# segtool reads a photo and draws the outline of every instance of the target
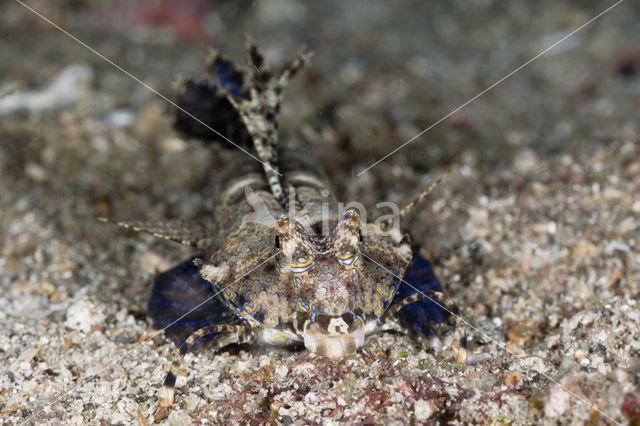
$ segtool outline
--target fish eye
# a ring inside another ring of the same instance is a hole
[[[276,235],[275,240],[275,246],[278,250],[279,249],[281,248],[280,244],[280,240],[279,236]]]
[[[362,233],[362,232],[360,228],[358,230],[359,242],[362,243],[364,239]]]
[[[355,255],[351,255],[347,257],[338,257],[339,262],[343,264],[343,265],[350,266],[352,265],[355,259]]]
[[[303,256],[298,256],[290,266],[291,272],[295,274],[300,274],[307,271],[311,268],[313,263],[313,259]]]
[[[308,265],[302,266],[291,266],[290,268],[292,273],[296,274],[300,274],[307,271],[307,270],[311,268],[312,264],[310,262]]]

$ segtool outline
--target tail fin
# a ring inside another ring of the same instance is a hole
[[[298,55],[278,72],[274,73],[270,68],[259,49],[249,40],[247,46],[248,71],[240,70],[217,52],[213,52],[209,62],[208,71],[199,82],[189,79],[183,80],[178,96],[178,105],[224,135],[240,147],[253,147],[262,166],[272,193],[281,203],[285,204],[285,196],[279,172],[277,120],[283,91],[292,77],[309,62],[311,55],[307,53]],[[220,136],[182,112],[178,112],[176,128],[191,136],[220,140]]]

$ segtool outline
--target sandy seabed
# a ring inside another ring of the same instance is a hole
[[[172,130],[172,109],[167,103],[14,1],[0,5],[0,315],[0,419],[7,424],[256,423],[335,424],[344,423],[639,424],[640,415],[640,44],[638,3],[626,1],[358,178],[356,174],[610,6],[601,2],[525,2],[497,1],[407,2],[401,7],[379,2],[302,3],[283,1],[248,3],[163,0],[152,5],[141,1],[31,1],[26,3],[168,97],[177,74],[199,75],[209,46],[241,61],[244,33],[249,33],[273,63],[282,63],[304,46],[315,53],[312,65],[289,87],[280,123],[286,145],[314,154],[325,167],[341,199],[373,207],[380,201],[398,202],[421,191],[453,163],[454,171],[412,219],[411,234],[470,324],[470,364],[455,364],[455,335],[449,327],[427,342],[392,333],[371,338],[360,352],[334,362],[303,351],[241,347],[215,354],[187,355],[187,376],[180,377],[174,406],[158,410],[157,394],[176,349],[153,331],[144,313],[154,275],[193,254],[189,249],[101,224],[94,218],[210,220],[210,183],[229,154],[183,138]]]

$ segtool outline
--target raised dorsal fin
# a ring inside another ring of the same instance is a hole
[[[227,91],[227,99],[236,108],[250,135],[257,155],[262,164],[267,181],[274,196],[283,206],[286,202],[281,177],[278,158],[278,145],[277,116],[279,112],[283,89],[287,86],[291,78],[310,61],[311,56],[308,52],[300,54],[287,64],[277,73],[272,73],[260,51],[249,39],[247,49],[247,55],[249,63],[249,79],[247,86],[246,96],[240,96],[232,91]]]

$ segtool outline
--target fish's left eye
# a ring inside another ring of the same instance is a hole
[[[338,257],[338,259],[343,265],[350,266],[352,265],[355,259],[355,256],[353,255],[350,256],[342,258]]]
[[[300,274],[310,269],[313,263],[313,260],[309,258],[303,256],[299,256],[292,262],[290,266],[291,270],[294,274]]]
[[[304,266],[292,266],[290,267],[291,271],[295,274],[300,274],[310,269],[312,265],[310,262],[309,264],[308,264]]]

